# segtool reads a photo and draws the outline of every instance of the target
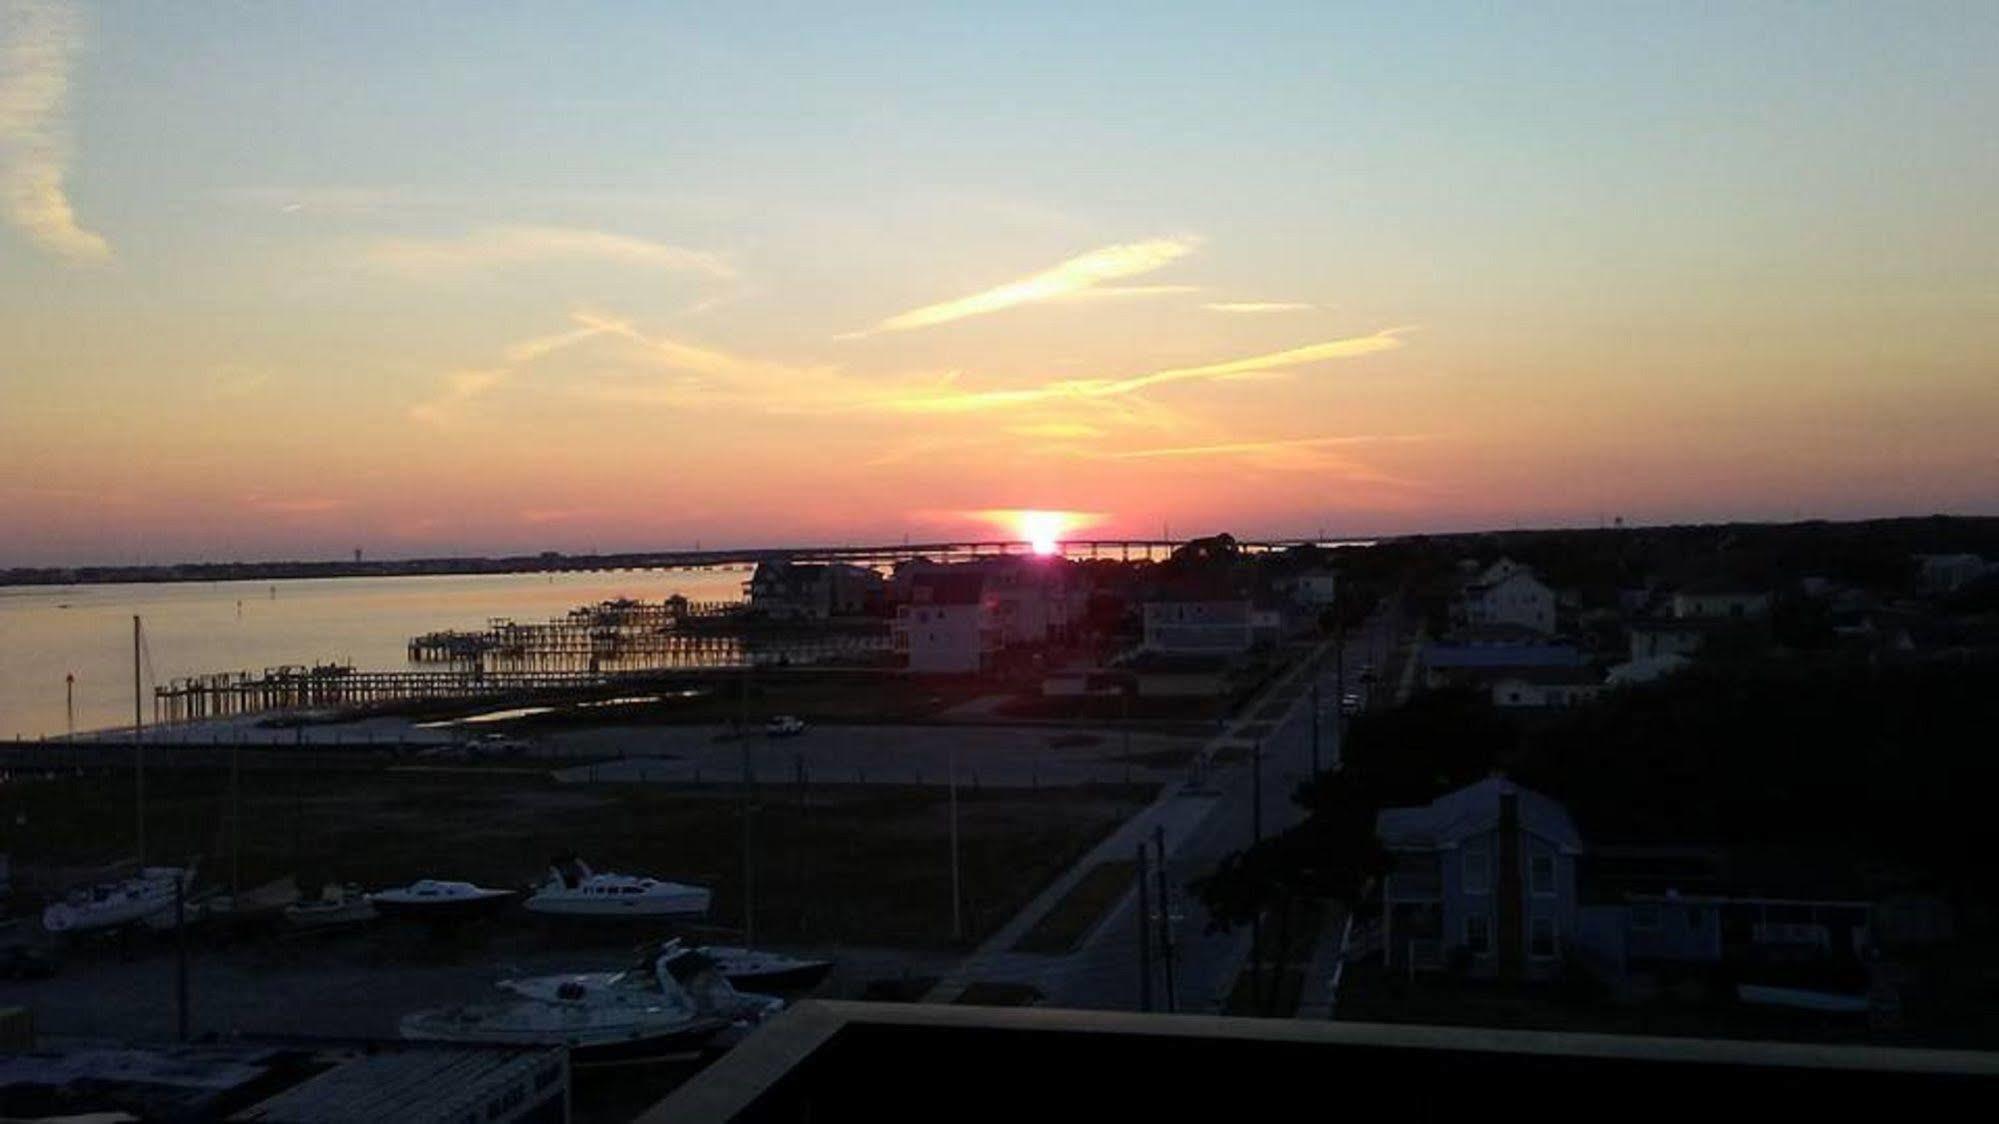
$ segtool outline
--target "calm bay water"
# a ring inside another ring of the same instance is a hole
[[[620,597],[657,601],[677,592],[697,601],[738,599],[748,574],[738,569],[335,579],[270,582],[180,583],[0,588],[0,738],[56,736],[66,732],[65,675],[74,674],[77,730],[129,725],[132,717],[131,617],[144,618],[143,674],[147,720],[151,722],[151,686],[182,676],[324,662],[349,662],[362,669],[390,670],[408,667],[406,645],[412,635],[443,629],[477,629],[496,616],[532,622],[560,615],[572,607]]]

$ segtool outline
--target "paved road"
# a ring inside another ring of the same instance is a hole
[[[1243,760],[1210,768],[1205,792],[1171,791],[1138,815],[1031,904],[929,997],[946,1002],[972,980],[1026,982],[1040,988],[1048,1005],[1100,1009],[1139,1009],[1137,893],[1127,893],[1073,953],[1058,958],[1011,952],[1012,944],[1086,872],[1100,862],[1134,858],[1139,840],[1151,841],[1155,827],[1165,829],[1175,966],[1175,1006],[1186,1013],[1219,1011],[1248,953],[1248,930],[1208,933],[1209,915],[1186,885],[1252,840],[1258,777],[1247,753],[1273,702],[1283,707],[1262,737],[1261,785],[1262,829],[1269,836],[1301,822],[1304,814],[1290,795],[1311,773],[1314,717],[1309,677],[1299,674],[1281,683],[1209,747],[1225,760],[1233,754]],[[1364,663],[1383,662],[1392,649],[1400,618],[1386,609],[1346,640],[1349,690]],[[1329,769],[1337,763],[1340,750],[1336,664],[1329,648],[1316,676],[1321,690],[1320,765]],[[1155,1008],[1166,1007],[1163,974],[1155,964]]]

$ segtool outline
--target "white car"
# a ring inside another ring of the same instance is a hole
[[[774,716],[767,721],[765,728],[766,735],[770,737],[783,737],[796,736],[805,732],[806,725],[802,719],[791,715]]]

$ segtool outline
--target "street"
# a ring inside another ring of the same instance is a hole
[[[948,1001],[969,981],[1025,983],[1040,989],[1048,1006],[1134,1010],[1141,1006],[1137,892],[1128,892],[1068,956],[1050,957],[1010,951],[1035,918],[1059,902],[1062,885],[1102,862],[1135,859],[1140,842],[1146,843],[1150,863],[1154,831],[1163,828],[1174,962],[1172,1003],[1167,1002],[1164,967],[1154,955],[1153,1008],[1212,1014],[1221,1009],[1250,950],[1250,931],[1208,932],[1209,914],[1187,883],[1211,871],[1223,857],[1252,843],[1257,793],[1261,794],[1261,827],[1267,837],[1300,823],[1305,812],[1290,799],[1296,787],[1311,775],[1313,742],[1312,679],[1318,681],[1321,719],[1319,752],[1322,769],[1336,767],[1340,755],[1339,666],[1329,645],[1311,677],[1296,673],[1272,687],[1206,748],[1216,758],[1200,790],[1173,789],[1126,824],[991,939],[929,998]],[[1374,662],[1383,678],[1381,704],[1393,702],[1395,671],[1387,665],[1401,626],[1400,615],[1388,605],[1345,640],[1346,680],[1351,691],[1360,667]],[[1282,713],[1262,731],[1260,784],[1254,759],[1259,720],[1273,700],[1284,700]],[[1156,874],[1148,879],[1147,894],[1155,896]]]

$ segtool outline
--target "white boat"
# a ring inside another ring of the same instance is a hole
[[[697,945],[688,950],[707,958],[732,987],[760,992],[805,990],[815,985],[832,969],[832,961],[806,959],[775,953],[737,948]],[[602,988],[633,971],[643,971],[658,952],[649,950],[643,954],[640,967],[623,971],[572,973],[504,980],[498,986],[526,998],[551,1000],[566,987]]]
[[[510,1002],[442,1008],[411,1013],[398,1026],[404,1039],[466,1043],[566,1046],[579,1063],[643,1059],[700,1048],[722,1035],[746,1031],[783,1009],[782,999],[738,993],[707,957],[668,941],[649,962],[626,972],[504,981],[498,986],[520,997]]]
[[[596,919],[690,917],[707,913],[712,895],[705,887],[622,874],[595,873],[581,859],[565,858],[552,863],[547,880],[528,900],[525,906],[534,913]]]
[[[43,927],[51,933],[72,933],[112,929],[142,921],[173,908],[177,884],[184,895],[193,878],[193,868],[165,867],[145,867],[137,876],[73,890],[61,901],[47,906],[43,913]],[[172,923],[170,916],[165,923],[170,928]]]
[[[364,923],[379,916],[376,907],[355,884],[326,884],[317,900],[295,902],[285,907],[283,913],[286,923],[301,929],[316,929]]]
[[[467,920],[494,912],[514,896],[514,891],[481,887],[469,882],[423,879],[406,886],[369,893],[366,899],[384,916],[399,917],[435,922],[447,922]]]

